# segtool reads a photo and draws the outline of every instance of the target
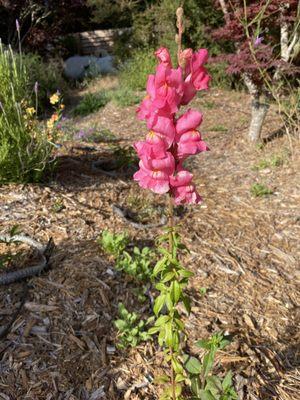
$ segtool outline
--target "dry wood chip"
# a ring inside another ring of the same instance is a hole
[[[25,308],[30,311],[35,312],[50,312],[58,310],[58,306],[49,305],[43,304],[39,304],[31,302],[25,302],[24,307]]]

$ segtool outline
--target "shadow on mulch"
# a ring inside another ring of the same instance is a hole
[[[52,259],[53,267],[39,277],[32,278],[29,283],[30,289],[24,306],[6,339],[0,343],[0,388],[3,393],[13,399],[20,399],[30,392],[33,399],[90,399],[94,393],[105,395],[109,399],[119,399],[120,395],[115,385],[119,369],[125,361],[128,352],[119,352],[115,346],[117,340],[113,322],[117,315],[118,302],[124,302],[129,309],[136,309],[136,301],[131,289],[132,283],[118,277],[114,272],[110,261],[101,255],[98,245],[93,241],[85,242],[65,242],[57,245]],[[0,287],[0,315],[8,317],[18,305],[22,283],[16,283],[7,287]],[[7,318],[2,318],[0,325],[4,324]]]

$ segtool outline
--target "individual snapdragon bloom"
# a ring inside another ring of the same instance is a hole
[[[174,201],[176,205],[185,204],[199,204],[202,200],[195,188],[195,186],[192,182],[193,175],[189,171],[179,168],[179,169],[176,175],[170,177],[171,191],[174,197]]]
[[[169,192],[170,188],[170,176],[174,174],[175,168],[175,161],[173,156],[170,152],[166,152],[166,157],[158,159],[154,158],[144,157],[140,160],[139,165],[140,169],[133,175],[134,180],[138,181],[142,188],[149,189],[158,194],[163,194]]]
[[[169,51],[167,48],[163,47],[160,47],[155,53],[156,56],[160,63],[167,67],[172,67],[172,63]]]
[[[183,93],[182,71],[180,68],[174,69],[167,67],[160,63],[157,68],[155,78],[152,83],[151,92],[153,92],[154,96],[149,95],[153,98],[152,107],[164,113],[173,114],[177,112]]]
[[[164,136],[159,133],[152,131],[150,131],[147,135],[145,141],[139,141],[134,144],[134,147],[137,152],[138,156],[141,158],[145,157],[154,158],[164,158],[166,155],[166,151],[168,147],[168,145],[165,139],[164,140]]]
[[[208,53],[206,49],[200,49],[190,57],[189,53],[189,59],[186,64],[185,71],[184,92],[183,97],[181,103],[183,105],[188,104],[192,100],[198,90],[207,90],[211,78],[207,71],[203,65],[207,62],[208,58]]]
[[[176,127],[176,134],[175,138],[177,145],[177,155],[179,159],[185,158],[190,155],[194,155],[204,151],[208,150],[206,143],[202,140],[200,132],[197,129],[202,121],[202,114],[196,110],[190,109],[185,113],[177,120]]]

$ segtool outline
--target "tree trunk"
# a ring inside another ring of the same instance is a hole
[[[249,140],[254,143],[256,143],[260,141],[263,124],[269,108],[269,105],[265,103],[260,102],[259,98],[255,97],[256,98],[252,98],[251,109],[251,119],[248,136],[249,134]]]

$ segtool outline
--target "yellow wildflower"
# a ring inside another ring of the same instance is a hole
[[[51,119],[47,121],[47,128],[49,129],[53,129],[54,123],[55,122]]]
[[[53,105],[57,104],[59,101],[59,95],[58,93],[54,93],[50,98],[50,103]]]
[[[26,107],[26,112],[29,116],[33,116],[31,115],[35,114],[35,109],[33,107],[29,107],[27,109]]]
[[[64,109],[65,107],[64,103],[63,105],[62,103],[60,106],[60,109]]]

